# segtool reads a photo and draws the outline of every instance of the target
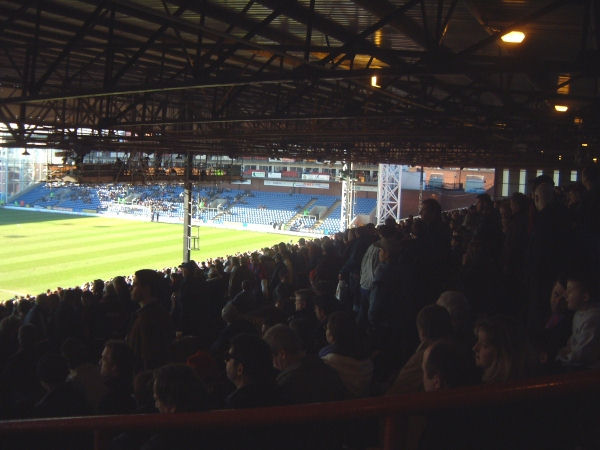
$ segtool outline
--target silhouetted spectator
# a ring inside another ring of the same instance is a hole
[[[313,355],[307,355],[303,348],[302,343],[294,331],[285,325],[275,325],[267,331],[263,337],[271,349],[273,364],[280,372],[277,378],[278,391],[283,402],[287,404],[321,402],[326,401],[341,400],[345,398],[347,394],[339,377],[335,370],[325,365],[321,359]]]
[[[137,302],[141,307],[136,314],[136,318],[127,337],[127,342],[133,351],[137,366],[143,369],[155,368],[169,360],[169,351],[171,342],[175,336],[170,315],[159,302],[159,298],[161,286],[161,277],[156,271],[148,269],[136,271],[131,296],[133,301]]]
[[[269,346],[257,336],[252,334],[239,334],[231,339],[229,350],[225,355],[226,367],[226,375],[236,388],[225,400],[226,408],[249,408],[274,405],[279,402],[275,390],[275,374],[272,364],[272,358]]]
[[[100,361],[100,373],[103,378],[108,391],[100,400],[97,411],[101,414],[125,414],[134,412],[136,407],[135,401],[132,395],[132,386],[134,370],[134,357],[132,352],[125,342],[114,340],[109,340],[103,349]]]

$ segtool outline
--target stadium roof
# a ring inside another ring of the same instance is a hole
[[[393,162],[409,164],[504,167],[574,167],[590,160],[600,146],[599,82],[600,62],[600,4],[590,0],[175,0],[0,0],[0,120],[8,129],[3,146],[47,146],[81,154],[95,149],[134,152],[195,152],[241,156],[297,157],[310,159]],[[502,42],[501,36],[516,29],[526,36],[521,44]],[[78,130],[93,129],[92,136],[84,136]],[[565,113],[554,110],[557,105],[569,107]]]

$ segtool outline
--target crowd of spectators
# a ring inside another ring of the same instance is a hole
[[[537,375],[594,368],[600,364],[600,312],[598,279],[600,248],[600,179],[596,166],[583,170],[583,183],[560,192],[546,176],[534,181],[532,199],[517,193],[508,200],[493,202],[487,194],[479,195],[475,206],[444,214],[435,199],[424,200],[419,217],[350,229],[335,236],[280,245],[255,252],[200,262],[189,261],[162,271],[140,269],[134,276],[95,281],[81,288],[59,289],[38,295],[34,301],[22,298],[0,306],[0,386],[3,419],[14,418],[152,412],[163,414],[224,408],[248,408],[450,389],[461,386],[507,382]],[[428,416],[420,440],[420,448],[558,448],[568,425],[543,430],[556,416],[535,427],[529,408],[518,413],[444,412]],[[376,445],[365,437],[378,435],[369,423],[358,430],[316,427],[310,432],[283,438],[286,448],[358,448]],[[177,433],[123,434],[112,436],[112,448],[189,448],[190,439],[211,446],[207,436]],[[268,447],[265,436],[258,432],[250,437],[257,446]],[[548,411],[572,412],[554,404]],[[573,449],[581,436],[569,435]]]

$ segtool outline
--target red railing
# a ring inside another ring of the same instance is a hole
[[[101,450],[103,446],[102,432],[125,430],[157,430],[189,428],[217,430],[279,425],[350,420],[354,419],[379,418],[383,419],[383,432],[381,438],[381,447],[385,449],[397,449],[403,440],[401,420],[409,416],[455,407],[499,406],[524,401],[566,397],[576,394],[600,392],[600,371],[596,370],[557,376],[532,379],[516,383],[471,387],[432,393],[418,393],[387,397],[375,397],[348,401],[240,410],[221,410],[198,413],[129,415],[117,416],[98,416],[0,421],[0,435],[20,433],[96,431],[96,449]]]

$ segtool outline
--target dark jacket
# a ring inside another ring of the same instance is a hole
[[[294,404],[333,401],[343,400],[348,396],[336,371],[327,365],[319,358],[315,355],[307,355],[298,363],[282,371],[277,377],[278,393],[284,404]]]
[[[46,393],[42,399],[34,406],[33,417],[57,417],[78,416],[88,414],[90,410],[86,403],[85,398],[73,385],[71,382],[65,382]]]
[[[280,403],[276,393],[276,388],[274,385],[265,383],[266,384],[250,384],[237,389],[228,396],[225,400],[225,404],[226,408],[236,409],[265,407],[270,406],[274,406]]]
[[[127,342],[133,351],[138,363],[139,367],[144,370],[157,368],[169,360],[169,354],[171,342],[174,338],[174,332],[171,318],[169,313],[158,302],[154,302],[144,306],[137,312],[137,316],[127,337]]]
[[[131,380],[124,380],[120,378],[114,378],[106,381],[105,384],[108,389],[108,391],[101,399],[98,406],[98,414],[128,414],[133,413],[136,409],[136,403],[132,393]]]

